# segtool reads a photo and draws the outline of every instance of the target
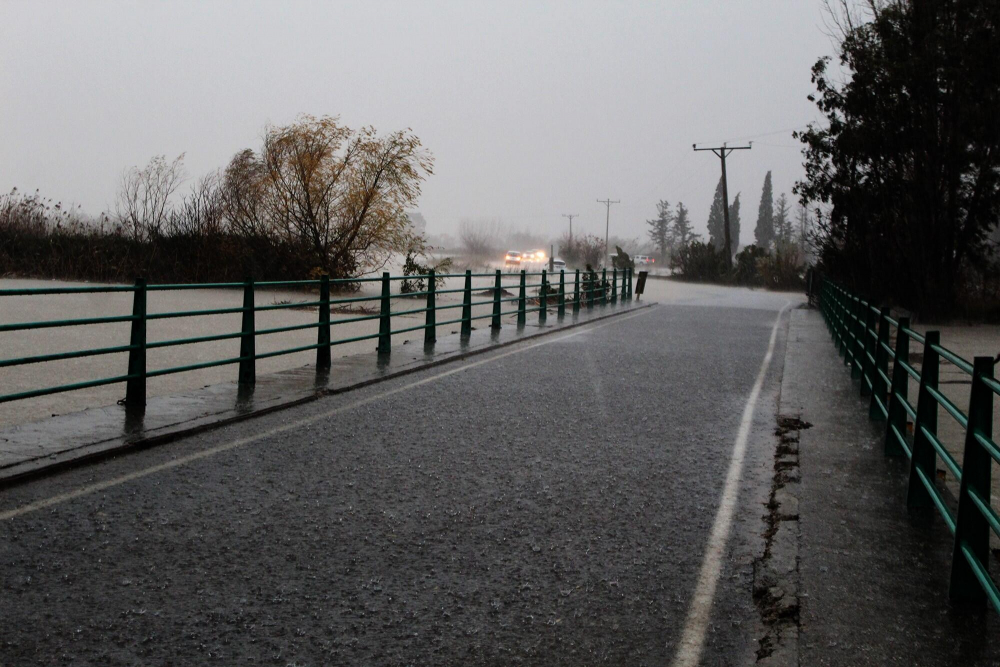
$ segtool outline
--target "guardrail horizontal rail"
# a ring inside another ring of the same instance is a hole
[[[147,379],[229,365],[239,365],[239,383],[253,385],[258,360],[315,350],[317,373],[329,370],[331,347],[369,340],[378,340],[378,352],[390,354],[392,335],[424,330],[426,343],[434,343],[438,327],[460,324],[463,336],[471,332],[473,320],[491,319],[491,329],[501,329],[503,317],[516,316],[518,326],[523,326],[527,314],[536,312],[542,321],[550,308],[557,308],[560,319],[569,306],[577,313],[580,308],[631,300],[633,273],[629,271],[596,272],[496,271],[487,273],[394,275],[385,272],[381,277],[279,281],[247,281],[236,283],[148,284],[141,278],[132,285],[115,285],[0,289],[0,298],[110,293],[131,294],[133,314],[26,322],[0,323],[0,334],[7,335],[41,329],[98,325],[128,324],[130,328],[128,343],[85,349],[44,353],[0,360],[0,369],[117,354],[128,354],[128,373],[2,394],[1,403],[119,383],[126,384],[125,406],[141,410],[145,404]],[[220,308],[150,311],[150,293],[211,289],[243,292],[242,305]],[[229,315],[242,317],[240,330],[212,334],[148,341],[146,325],[150,322]],[[147,368],[147,351],[239,339],[239,354],[164,368]],[[257,338],[316,328],[317,342],[262,352],[256,350]],[[295,309],[317,311],[313,321],[257,329],[255,314]],[[276,288],[309,289],[319,297],[272,304],[255,304],[257,290]],[[334,337],[337,325],[379,321],[378,333]],[[365,283],[381,283],[381,295],[330,295],[333,288],[355,288]],[[378,302],[378,313],[361,310],[359,314],[332,320],[331,312],[355,313],[351,305]],[[424,315],[424,324],[400,326],[392,318],[405,318]],[[461,316],[438,322],[438,311],[452,311],[461,308]],[[437,296],[462,294],[461,302],[437,304]],[[424,305],[394,310],[392,304],[422,299]],[[491,279],[493,284],[472,286],[473,278]],[[442,288],[446,280],[464,280],[461,286]],[[493,312],[477,313],[472,310],[491,306]],[[392,288],[407,280],[398,291]],[[473,298],[474,293],[488,298]]]
[[[1000,536],[1000,515],[990,503],[992,466],[1000,461],[1000,447],[993,439],[994,401],[1000,394],[1000,385],[994,376],[994,366],[1000,358],[976,357],[972,363],[942,345],[937,330],[920,334],[909,327],[909,317],[892,318],[887,307],[880,308],[831,281],[810,276],[810,300],[815,296],[833,339],[853,378],[860,380],[862,395],[869,394],[869,415],[874,419],[885,419],[885,454],[909,457],[910,479],[907,501],[911,507],[934,506],[954,537],[950,592],[952,600],[984,604],[988,601],[1000,613],[1000,594],[988,571],[990,533]],[[971,377],[969,408],[964,412],[940,391],[938,370],[943,361]],[[953,418],[965,434],[963,460],[961,465],[945,446],[938,433],[938,409]],[[950,508],[936,482],[936,463],[938,456],[960,485],[957,509]],[[910,343],[923,345],[923,356],[919,372],[909,361]],[[919,384],[916,407],[909,402],[909,382]]]

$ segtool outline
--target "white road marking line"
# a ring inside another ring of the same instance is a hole
[[[783,314],[791,302],[786,302],[778,314],[772,329],[768,348],[744,409],[738,431],[719,506],[715,518],[694,594],[691,601],[681,639],[671,667],[696,667],[699,663],[707,632],[717,584],[721,573],[722,559],[728,540],[739,492],[747,444],[753,421],[755,408],[774,352],[778,328]]]
[[[17,517],[47,508],[154,474],[175,468],[259,441],[273,436],[327,419],[339,413],[366,405],[398,393],[406,391],[467,370],[536,348],[644,315],[652,310],[647,308],[639,312],[592,326],[583,326],[578,330],[565,335],[552,337],[480,360],[468,363],[420,380],[308,417],[246,437],[229,442],[107,480],[95,483],[8,510],[0,512],[0,521]]]

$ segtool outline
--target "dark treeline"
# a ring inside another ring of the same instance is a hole
[[[666,199],[657,203],[657,218],[647,221],[649,237],[656,246],[662,262],[668,262],[677,276],[683,279],[777,289],[795,289],[803,286],[806,265],[811,253],[808,238],[813,227],[812,219],[803,206],[796,221],[792,220],[785,194],[781,194],[774,202],[771,174],[769,170],[763,185],[755,232],[755,243],[741,248],[728,262],[725,253],[725,205],[721,178],[716,188],[708,219],[708,241],[702,242],[699,234],[693,233],[687,208],[680,201],[674,209]],[[738,192],[729,207],[730,231],[735,251],[739,246],[741,223],[741,196]]]
[[[303,279],[315,268],[311,255],[303,244],[266,235],[249,236],[225,230],[186,230],[169,223],[155,238],[136,238],[106,217],[90,221],[37,195],[22,196],[16,191],[0,197],[0,275],[67,279],[100,282],[125,283],[144,276],[155,282],[240,282],[250,275],[272,279]]]
[[[336,118],[303,116],[290,126],[266,128],[261,149],[238,151],[226,168],[197,180],[178,204],[175,194],[184,180],[182,155],[172,162],[157,156],[145,167],[128,169],[121,175],[114,210],[93,219],[41,196],[13,191],[0,197],[0,275],[127,283],[141,276],[155,282],[230,282],[252,277],[270,280],[301,280],[325,275],[346,279],[384,263],[393,252],[421,253],[424,239],[413,230],[404,210],[417,200],[422,180],[431,173],[432,161],[416,137],[405,131],[378,136],[373,129],[351,130],[340,125]]]
[[[820,59],[813,68],[814,100],[825,121],[796,134],[804,144],[806,178],[795,187],[802,203],[822,211],[818,238],[820,269],[873,300],[903,306],[931,318],[959,315],[995,315],[1000,312],[1000,274],[996,261],[996,231],[1000,202],[1000,4],[997,0],[886,0],[861,4],[864,10],[853,11],[847,2],[834,18],[839,32],[839,67],[831,68],[829,58]]]

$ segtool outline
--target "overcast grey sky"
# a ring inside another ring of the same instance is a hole
[[[257,146],[263,125],[288,123],[301,113],[337,115],[349,126],[372,124],[383,131],[411,127],[436,157],[435,173],[426,184],[419,208],[434,232],[455,230],[461,218],[501,218],[514,226],[559,235],[566,225],[561,213],[579,213],[574,229],[603,235],[604,208],[596,198],[622,199],[612,210],[612,235],[642,236],[659,198],[685,202],[698,231],[703,232],[720,166],[712,153],[692,153],[692,142],[755,139],[753,151],[736,153],[729,162],[730,196],[743,192],[743,243],[751,242],[763,177],[772,169],[776,196],[801,176],[801,156],[789,132],[818,117],[808,96],[810,68],[817,57],[831,52],[819,0],[674,0],[622,2],[403,1],[309,2],[61,2],[0,0],[0,189],[33,189],[96,214],[112,205],[117,177],[125,166],[145,164],[152,155],[186,153],[186,169],[194,177],[224,165],[236,150]]]

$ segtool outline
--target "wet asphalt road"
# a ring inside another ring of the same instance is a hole
[[[713,521],[743,407],[765,354],[772,326],[784,297],[759,294],[753,308],[664,305],[564,334],[533,340],[489,355],[433,369],[4,491],[0,496],[0,512],[135,472],[138,476],[0,522],[0,665],[349,665],[668,664],[674,655]],[[759,555],[774,448],[772,433],[784,349],[784,328],[757,408],[737,510],[708,630],[703,664],[752,665],[761,626],[751,598],[752,559]]]

